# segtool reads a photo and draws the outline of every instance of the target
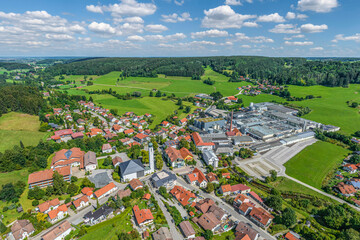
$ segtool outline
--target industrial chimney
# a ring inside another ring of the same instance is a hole
[[[148,149],[149,155],[149,161],[150,169],[151,173],[155,172],[154,154],[153,145],[150,141]]]

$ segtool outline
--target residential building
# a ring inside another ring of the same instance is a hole
[[[231,194],[231,185],[229,184],[225,185],[223,185],[221,186],[219,192],[221,193],[219,194],[227,195]]]
[[[98,165],[96,157],[96,153],[95,153],[91,151],[87,152],[84,156],[84,167],[86,171],[91,171],[96,169]]]
[[[263,209],[262,208],[254,207],[253,208],[249,214],[249,217],[254,223],[263,228],[265,228],[270,225],[270,224],[274,217]]]
[[[234,206],[238,206],[242,204],[242,203],[246,203],[250,202],[249,198],[243,194],[238,194],[235,198],[233,204]]]
[[[54,171],[56,171],[60,174],[63,175],[64,181],[68,182],[72,181],[71,180],[72,171],[70,166],[63,166],[65,167],[60,167],[53,169],[49,169],[32,173],[28,176],[28,179],[29,189],[35,188],[33,187],[37,186],[41,188],[54,185],[53,184],[53,177]]]
[[[172,236],[168,228],[164,227],[159,228],[156,232],[155,231],[152,235],[153,240],[173,240]]]
[[[213,213],[216,218],[221,221],[226,219],[227,215],[225,211],[221,208],[219,207],[215,204],[214,204],[212,205],[211,205],[207,212],[208,213]]]
[[[111,153],[113,150],[110,144],[108,142],[107,144],[103,144],[102,149],[102,153]]]
[[[219,182],[218,178],[216,174],[212,172],[209,172],[206,176],[208,182],[219,184]]]
[[[298,234],[292,231],[290,231],[286,233],[284,237],[285,239],[286,240],[300,240],[301,238],[302,237]]]
[[[202,213],[204,214],[204,213],[208,212],[208,211],[212,205],[216,204],[215,203],[212,199],[208,198],[201,200],[197,202],[196,201],[195,208],[196,209]]]
[[[179,168],[185,166],[185,162],[179,150],[170,146],[171,147],[167,147],[164,152],[164,156],[167,161],[171,166],[171,167],[175,168]]]
[[[231,190],[233,194],[246,194],[250,192],[251,190],[251,188],[245,185],[241,184],[238,184],[231,186]]]
[[[76,209],[77,210],[78,210],[87,206],[90,204],[88,197],[85,195],[83,195],[83,196],[73,201],[72,203]]]
[[[207,185],[207,181],[205,176],[202,172],[202,171],[197,168],[195,168],[190,174],[186,175],[186,178],[189,183],[193,185],[200,186],[198,187],[205,188]]]
[[[55,199],[51,200],[50,200],[38,205],[35,210],[40,212],[43,213],[47,214],[50,211],[54,209],[55,209],[60,206],[60,202],[58,198]]]
[[[93,212],[91,211],[84,215],[84,223],[87,224],[93,225],[98,223],[106,219],[109,215],[113,214],[114,210],[114,209],[110,207],[105,204],[95,211]]]
[[[211,150],[205,149],[202,153],[202,157],[204,161],[207,165],[210,165],[214,167],[215,168],[219,167],[218,166],[219,160],[215,153]]]
[[[180,186],[176,186],[170,191],[170,195],[171,194],[180,202],[182,206],[192,205],[196,199],[196,198],[195,194],[188,190]]]
[[[335,187],[335,190],[339,192],[342,195],[346,197],[354,196],[357,191],[356,190],[353,185],[346,184],[343,182],[338,183]]]
[[[123,198],[131,195],[131,190],[127,188],[128,189],[123,190],[119,190],[117,193],[117,198],[118,196],[121,200]]]
[[[153,174],[150,180],[151,180],[152,184],[155,188],[158,188],[162,186],[166,187],[166,189],[172,189],[176,184],[177,177],[176,176],[173,172],[170,172],[166,170],[162,170],[164,171],[158,172]]]
[[[142,144],[143,144],[147,141],[149,140],[149,136],[145,134],[141,133],[137,133],[139,134],[135,135],[134,140],[139,143]]]
[[[115,191],[116,191],[117,187],[116,186],[113,182],[110,182],[109,184],[100,189],[96,191],[95,192],[94,194],[96,198],[100,200],[101,199],[104,197],[108,196],[110,194]]]
[[[12,226],[11,227],[11,231],[8,236],[9,236],[8,239],[22,240],[29,237],[31,235],[35,232],[35,230],[32,224],[29,220],[25,219],[23,220],[16,220]]]
[[[250,213],[254,206],[251,202],[244,202],[240,204],[238,208],[239,213],[246,216],[247,215]]]
[[[135,178],[136,179],[132,179],[129,183],[130,187],[134,192],[136,190],[144,187],[144,185],[139,179]]]
[[[120,163],[124,162],[123,161],[121,157],[117,156],[113,158],[112,161],[114,168],[115,168],[120,165]]]
[[[206,150],[210,150],[214,149],[215,145],[213,142],[204,142],[198,132],[193,132],[191,136],[196,147],[198,149],[202,151],[206,149]]]
[[[60,224],[54,228],[53,228],[48,232],[46,234],[42,235],[41,240],[61,240],[65,239],[66,236],[69,235],[72,229],[71,224],[67,221],[66,220]]]
[[[94,190],[93,188],[85,187],[81,190],[82,194],[83,194],[90,198],[94,197],[93,196],[93,190]]]
[[[250,240],[257,240],[259,237],[259,233],[255,230],[252,228],[247,224],[243,222],[239,222],[235,230],[236,234],[236,235],[241,234],[247,234],[249,236]]]
[[[48,212],[48,221],[52,223],[53,224],[58,221],[66,217],[68,213],[68,209],[64,203],[63,205],[61,205],[57,208]]]
[[[134,216],[137,223],[140,227],[147,225],[153,222],[153,216],[150,210],[151,209],[142,209],[140,210],[138,205],[135,205],[133,208]]]
[[[352,164],[347,164],[343,166],[343,169],[348,172],[352,174],[355,173],[356,173],[357,169],[356,165]]]
[[[196,233],[194,229],[189,221],[184,221],[180,223],[179,226],[180,229],[185,238],[186,239],[190,239],[195,238],[195,235]]]
[[[198,226],[199,225],[205,230],[209,230],[213,232],[217,231],[219,228],[221,224],[221,221],[218,220],[213,213],[206,213],[202,215],[197,219],[194,220],[197,222]]]

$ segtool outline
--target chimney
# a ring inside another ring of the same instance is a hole
[[[151,173],[155,172],[154,161],[154,154],[153,145],[150,141],[148,149],[149,153],[149,161],[150,169]]]

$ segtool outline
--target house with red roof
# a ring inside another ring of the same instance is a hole
[[[82,194],[83,194],[90,198],[94,197],[93,196],[93,191],[94,189],[89,187],[85,187],[81,190]]]
[[[89,205],[90,203],[88,197],[85,195],[83,195],[83,196],[73,201],[72,203],[76,209],[77,210],[81,209]]]
[[[198,187],[205,188],[207,185],[207,181],[205,176],[202,171],[197,168],[195,168],[190,174],[186,175],[186,178],[189,183],[193,185],[200,186]]]
[[[216,174],[212,172],[209,172],[206,176],[208,182],[219,184],[219,182],[218,178]]]
[[[53,184],[53,177],[54,171],[56,171],[60,174],[63,175],[64,181],[69,182],[70,182],[72,173],[71,166],[63,166],[65,167],[60,167],[52,169],[47,169],[45,170],[32,173],[28,176],[28,179],[29,189],[35,188],[33,187],[37,186],[41,188],[54,185]]]
[[[113,130],[117,133],[119,133],[124,132],[124,128],[121,126],[117,124],[114,124],[112,127]]]
[[[292,231],[290,231],[286,233],[285,236],[284,235],[285,240],[299,240],[301,239],[300,235]]]
[[[182,118],[184,119],[179,120],[179,124],[183,126],[187,124],[188,120],[187,118]]]
[[[68,209],[64,203],[63,205],[61,205],[57,208],[48,212],[48,221],[52,223],[53,224],[58,221],[66,217],[68,213]]]
[[[102,200],[102,198],[107,196],[113,192],[115,192],[117,188],[115,184],[112,182],[102,188],[96,191],[95,192],[94,194],[96,198],[100,200],[101,198]]]
[[[176,168],[184,167],[185,165],[185,161],[181,154],[180,150],[178,150],[175,148],[170,146],[166,148],[164,152],[164,156],[167,161],[171,166],[171,167]]]
[[[166,121],[164,121],[160,124],[164,127],[166,127],[170,126],[170,123]]]
[[[233,96],[228,97],[226,98],[232,102],[237,102],[238,100],[239,99]]]
[[[270,225],[270,224],[274,218],[271,214],[264,210],[264,209],[256,207],[253,207],[250,213],[249,212],[249,217],[254,223],[263,228],[265,228]]]
[[[60,202],[58,198],[52,200],[50,200],[38,205],[35,209],[36,211],[47,214],[50,211],[54,209],[55,209],[60,206]]]
[[[202,151],[206,149],[209,150],[210,150],[214,149],[215,145],[213,142],[204,142],[198,132],[193,132],[191,136],[192,136],[193,141],[196,147],[197,148]]]
[[[347,164],[343,166],[343,169],[348,172],[352,174],[355,173],[356,173],[357,169],[356,165],[352,164]]]
[[[98,135],[103,135],[106,133],[102,132],[104,131],[98,128],[92,128],[88,134],[90,137],[94,137]]]
[[[334,190],[338,192],[342,195],[346,197],[354,196],[357,191],[354,187],[353,185],[350,185],[343,182],[338,183],[334,188],[336,189]]]
[[[238,184],[231,186],[231,192],[235,194],[237,194],[241,193],[242,194],[246,194],[250,192],[251,190],[251,188],[243,184]]]
[[[231,194],[232,190],[231,189],[231,185],[229,184],[225,185],[222,185],[219,190],[220,194],[227,195]]]
[[[152,213],[151,213],[150,209],[140,209],[138,205],[136,205],[133,207],[133,211],[135,219],[137,224],[141,227],[145,225],[151,224],[152,223],[154,218],[153,217]]]
[[[126,130],[125,129],[124,134],[129,135],[131,135],[135,133],[134,129],[131,128]]]
[[[113,150],[110,144],[108,142],[107,144],[103,144],[102,149],[102,153],[111,153]]]
[[[139,143],[142,144],[149,140],[149,136],[145,134],[141,133],[137,133],[139,134],[135,135],[134,140]]]
[[[170,192],[170,194],[178,200],[181,204],[183,206],[191,205],[195,205],[195,202],[196,198],[195,194],[188,190],[180,186],[175,186]]]

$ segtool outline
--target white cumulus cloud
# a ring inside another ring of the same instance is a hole
[[[278,22],[276,23],[284,22],[285,20],[284,18],[277,13],[274,13],[272,14],[259,16],[257,19],[257,21],[262,22]]]
[[[292,46],[306,46],[313,45],[314,43],[310,41],[302,41],[304,42],[294,41],[296,42],[285,41],[285,45]]]
[[[274,28],[269,30],[269,32],[276,33],[294,34],[296,34],[300,33],[300,29],[295,26],[296,25],[290,24],[279,24],[274,27]]]
[[[344,36],[344,34],[340,34],[336,35],[334,40],[332,40],[332,42],[345,41],[351,41],[360,42],[360,33],[356,33],[356,34],[348,36]]]
[[[325,24],[319,25],[309,24],[311,23],[307,24],[301,25],[300,30],[301,28],[301,32],[306,33],[316,33],[323,32],[323,31],[328,29],[328,26]]]
[[[329,12],[334,8],[338,7],[339,5],[337,0],[299,0],[298,3],[298,9],[302,11],[312,11],[320,13],[324,13]]]
[[[214,29],[213,29],[205,31],[199,32],[197,32],[191,33],[191,38],[197,38],[214,37],[227,37],[229,35],[227,31]]]
[[[185,12],[181,14],[180,15],[176,13],[171,14],[167,15],[161,15],[162,17],[161,21],[172,23],[188,21],[192,21],[192,19],[189,12]]]
[[[157,33],[159,33],[167,30],[169,29],[165,26],[160,24],[148,24],[150,25],[146,25],[145,30],[150,32]]]
[[[102,22],[98,23],[99,22],[92,22],[88,27],[90,31],[95,32],[93,33],[106,34],[115,34],[116,32],[115,28],[114,28],[110,25],[106,23]]]
[[[227,5],[234,5],[234,6],[238,5],[242,5],[243,4],[239,1],[241,0],[226,0],[225,3]]]

